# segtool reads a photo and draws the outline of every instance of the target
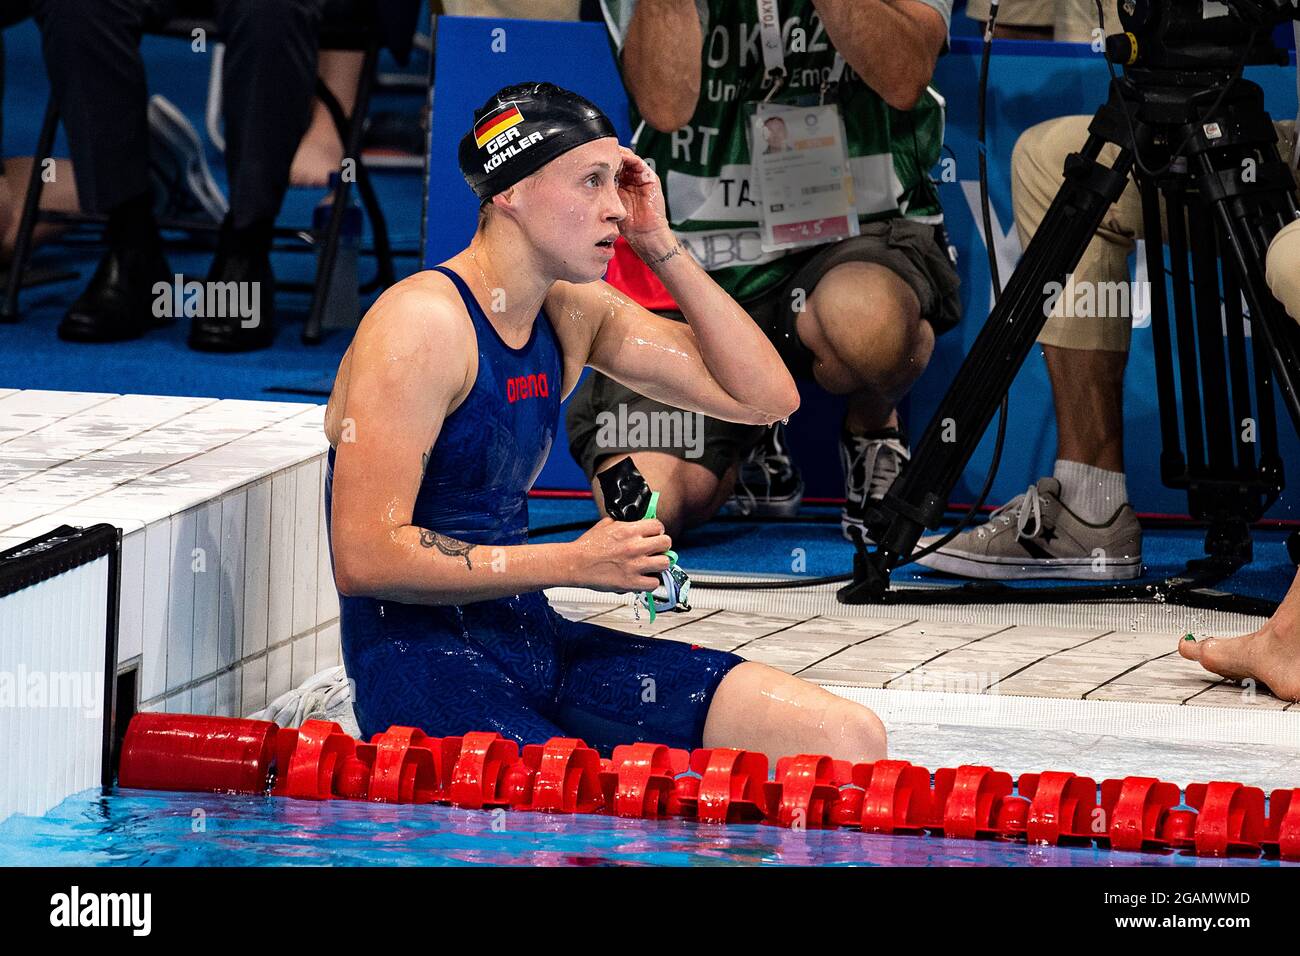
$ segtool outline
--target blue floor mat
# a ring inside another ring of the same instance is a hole
[[[693,573],[732,572],[766,575],[803,575],[817,577],[848,573],[852,566],[852,547],[841,537],[836,508],[806,507],[800,515],[811,520],[798,522],[728,521],[716,520],[684,534],[673,543],[684,567]],[[1296,573],[1285,549],[1286,532],[1255,531],[1255,559],[1220,587],[1234,593],[1276,601],[1281,599]],[[1203,555],[1204,533],[1196,529],[1160,530],[1145,531],[1143,549],[1146,568],[1142,581],[1156,582],[1182,571],[1187,561]],[[591,499],[534,498],[530,502],[530,525],[534,529],[553,524],[597,520],[596,509]],[[952,584],[963,580],[914,566],[898,568],[892,579],[900,583]],[[1019,587],[1048,587],[1072,582],[1048,581],[1016,582]],[[580,532],[567,532],[562,538],[576,538]]]

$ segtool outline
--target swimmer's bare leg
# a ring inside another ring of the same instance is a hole
[[[840,697],[812,683],[756,662],[743,662],[729,671],[717,688],[707,715],[703,736],[704,747],[728,747],[765,753],[774,764],[776,758],[804,753],[828,755],[835,759],[867,763],[887,756],[887,733],[881,721],[869,708]]]
[[[1179,652],[1184,657],[1198,662],[1208,670],[1227,678],[1238,680],[1253,679],[1266,686],[1278,698],[1300,702],[1300,572],[1294,581],[1275,614],[1263,626],[1253,633],[1234,638],[1210,638],[1199,641],[1183,639],[1179,641]]]
[[[634,464],[646,480],[650,489],[660,493],[656,514],[670,537],[677,538],[683,530],[708,522],[731,496],[739,463],[733,464],[721,479],[705,466],[661,452],[639,452],[631,456]],[[600,461],[596,468],[597,474],[617,464],[625,456],[613,455]],[[598,480],[592,480],[593,493],[598,510],[603,516],[604,508]]]

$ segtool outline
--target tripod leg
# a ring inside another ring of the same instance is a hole
[[[1150,282],[1152,343],[1162,440],[1160,467],[1163,482],[1170,485],[1172,476],[1181,476],[1186,469],[1186,462],[1179,439],[1178,405],[1176,401],[1175,374],[1172,355],[1169,296],[1165,280],[1165,262],[1164,245],[1148,235],[1145,244],[1148,276],[1153,277]],[[1138,181],[1144,224],[1160,223],[1160,195],[1153,183],[1146,189],[1143,178],[1139,176]]]
[[[1279,158],[1271,122],[1262,107],[1262,93],[1258,98],[1258,115],[1250,118],[1259,130],[1238,121],[1258,142],[1259,157],[1252,180],[1225,176],[1207,149],[1195,153],[1201,186],[1212,202],[1214,214],[1227,244],[1225,251],[1234,260],[1251,315],[1253,333],[1262,333],[1271,361],[1273,371],[1296,430],[1300,435],[1300,327],[1287,316],[1268,288],[1264,270],[1269,244],[1282,226],[1300,216],[1294,199],[1295,181],[1288,166]]]
[[[1300,330],[1268,289],[1265,264],[1270,243],[1283,225],[1297,218],[1294,180],[1289,167],[1278,154],[1273,126],[1263,108],[1262,94],[1250,85],[1243,85],[1241,94],[1252,114],[1238,109],[1232,133],[1222,146],[1200,145],[1192,151],[1199,189],[1208,199],[1219,232],[1225,272],[1234,274],[1250,309],[1259,421],[1260,456],[1259,479],[1271,486],[1259,492],[1258,507],[1246,515],[1253,520],[1275,499],[1283,486],[1282,463],[1277,447],[1272,386],[1276,380],[1296,431],[1300,435]],[[1300,534],[1292,534],[1287,545],[1293,559],[1300,558]],[[1244,165],[1255,173],[1250,177],[1225,174],[1240,167],[1244,156]],[[1228,163],[1214,153],[1216,148],[1229,155]],[[1230,294],[1236,297],[1235,282],[1229,285]]]
[[[1168,241],[1173,282],[1175,333],[1178,350],[1178,368],[1183,410],[1183,423],[1187,468],[1202,471],[1205,459],[1205,439],[1202,417],[1199,379],[1196,359],[1197,353],[1195,329],[1189,318],[1193,315],[1192,278],[1188,264],[1187,207],[1182,188],[1167,192]]]
[[[1090,135],[1080,153],[1071,154],[1066,163],[1065,180],[922,437],[910,465],[884,500],[884,509],[893,515],[876,551],[869,556],[862,545],[855,559],[855,580],[837,594],[843,604],[878,600],[887,588],[889,570],[911,553],[923,527],[937,527],[952,489],[1041,330],[1068,274],[1078,263],[1111,204],[1122,195],[1134,157],[1117,114],[1120,92],[1112,85],[1111,100],[1099,110],[1089,128]],[[1107,141],[1122,146],[1114,166],[1108,168],[1097,159]]]

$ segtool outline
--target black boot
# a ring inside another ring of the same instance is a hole
[[[270,264],[271,224],[259,224],[243,229],[232,229],[228,218],[222,229],[218,250],[208,276],[208,283],[232,284],[219,293],[209,293],[207,301],[238,305],[217,310],[219,314],[196,316],[192,322],[188,342],[191,349],[210,352],[246,352],[270,347],[274,338],[274,278]]]
[[[109,247],[86,288],[71,306],[58,327],[58,336],[63,340],[81,342],[111,342],[135,339],[153,328],[169,324],[173,321],[166,297],[170,299],[173,277],[162,249],[160,238],[145,196],[143,201],[132,200],[110,213],[107,236]],[[157,283],[167,284],[167,290],[162,297],[154,294]]]

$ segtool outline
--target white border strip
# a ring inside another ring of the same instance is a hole
[[[821,685],[840,696],[871,708],[885,723],[924,724],[1011,729],[1020,728],[1037,733],[1059,731],[1118,738],[1152,740],[1167,743],[1225,743],[1282,747],[1300,754],[1300,713],[1266,709],[1203,707],[1157,703],[1031,697],[999,694],[971,694],[901,690],[825,684]]]

